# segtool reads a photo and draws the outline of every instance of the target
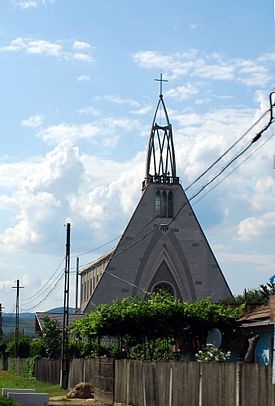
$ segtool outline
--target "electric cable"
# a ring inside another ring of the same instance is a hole
[[[272,114],[267,125],[260,131],[255,135],[248,145],[244,148],[227,163],[225,167],[224,167],[212,178],[203,186],[201,187],[199,191],[192,195],[189,199],[187,198],[186,202],[180,207],[178,211],[175,215],[166,225],[169,226],[173,222],[174,222],[177,217],[186,205],[189,203],[200,194],[202,193],[204,189],[208,186],[222,174],[226,169],[249,149],[253,144],[259,140],[262,135],[264,131],[266,131],[273,121]],[[114,258],[118,256],[127,251],[142,241],[156,229],[161,225],[157,225],[147,232],[143,237],[136,241],[131,245],[124,250],[116,253],[112,257]]]
[[[36,308],[46,300],[53,291],[56,288],[63,278],[63,271],[62,273],[58,280],[57,280],[52,288],[43,299],[42,299],[35,305],[31,307],[26,309],[21,309],[24,311],[28,312],[35,309]]]
[[[205,197],[218,186],[228,177],[233,173],[243,164],[260,149],[268,142],[272,139],[275,134],[274,132],[270,137],[266,140],[256,149],[252,152],[242,161],[230,172],[227,174],[218,182],[202,196],[197,200],[193,203],[193,207],[195,205]]]
[[[253,124],[253,125],[248,128],[241,137],[232,144],[220,157],[216,160],[201,174],[186,188],[185,187],[185,191],[189,190],[192,186],[214,167],[219,161],[239,143],[255,126],[264,118],[266,114],[270,112],[270,109],[267,109]]]
[[[167,225],[169,225],[174,221],[181,211],[189,202],[195,198],[207,187],[217,179],[226,169],[249,149],[255,141],[256,141],[260,138],[262,134],[271,124],[273,122],[272,111],[273,104],[271,103],[271,107],[260,116],[252,126],[215,161],[198,177],[185,189],[186,191],[190,188],[207,173],[211,169],[230,151],[257,125],[269,111],[271,115],[269,122],[264,129],[259,132],[252,140],[249,145],[242,150],[232,159],[212,178],[193,195],[186,201]],[[113,255],[112,257],[118,256],[127,251],[142,241],[156,229],[160,225],[154,227],[142,237],[131,245],[123,250]],[[74,256],[74,257],[86,255],[99,249],[107,245],[121,237],[121,235],[98,247],[83,253]],[[56,283],[53,288],[42,301],[32,308],[27,310],[31,310],[36,307],[47,298],[60,281],[63,275],[63,271],[61,276]],[[111,275],[116,278],[120,278],[118,276],[109,272],[105,272]],[[124,280],[124,282],[128,283],[134,286],[131,282]],[[29,298],[37,296],[38,292]],[[136,286],[137,288],[145,290],[137,286]],[[39,291],[43,290],[41,287]],[[270,100],[271,100],[271,93]]]
[[[61,261],[58,266],[57,266],[55,270],[50,277],[38,290],[38,291],[29,297],[23,300],[22,301],[22,302],[24,305],[32,301],[31,299],[35,298],[35,297],[44,293],[44,291],[48,290],[50,286],[46,287],[51,282],[55,275],[57,273],[61,266],[64,260],[64,256]]]
[[[271,113],[271,108],[270,108],[264,112],[242,135],[239,139],[234,142],[220,157],[215,161],[185,189],[185,191],[189,190],[192,186],[206,174],[211,169],[229,152],[256,126],[270,111]],[[89,253],[97,251],[98,249],[102,248],[107,245],[121,237],[122,235],[116,237],[108,242],[104,244],[86,252],[82,253],[78,255],[74,255],[74,257],[77,257],[85,255]],[[260,133],[261,133],[267,129],[271,123],[273,119],[271,117],[268,124],[267,125]],[[84,268],[91,263],[89,261],[88,263],[81,265],[80,268]],[[151,219],[149,223],[144,226],[148,225],[158,217],[159,216],[156,216],[152,219]],[[196,197],[198,195],[194,195],[190,200]],[[144,238],[143,238],[137,242],[144,240]],[[244,151],[239,155],[241,155],[246,151]],[[208,184],[203,187],[204,188],[209,185]],[[212,183],[215,179],[214,179],[210,182]],[[238,157],[234,158],[237,159]]]

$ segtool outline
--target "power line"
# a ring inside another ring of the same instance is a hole
[[[256,149],[251,153],[242,161],[230,172],[226,175],[210,189],[201,197],[193,203],[193,206],[203,199],[205,197],[218,186],[228,177],[232,174],[243,164],[260,149],[268,142],[272,139],[275,134],[274,132],[270,137],[266,140]]]
[[[40,287],[34,294],[27,298],[23,301],[23,305],[25,305],[33,301],[32,299],[36,298],[35,297],[44,293],[44,291],[48,290],[50,287],[51,286],[46,287],[51,281],[54,277],[57,272],[61,266],[64,260],[64,256],[61,261],[58,266],[57,266],[55,270],[50,277],[45,283],[45,284]]]
[[[85,252],[77,254],[72,256],[72,258],[75,258],[83,256],[89,254],[98,250],[106,246],[115,241],[121,237],[121,235],[118,236],[107,242],[97,247]]]
[[[201,174],[186,188],[185,189],[186,192],[188,190],[199,180],[207,173],[229,152],[249,133],[265,116],[268,112],[269,114],[271,110],[270,108],[263,113],[249,129],[245,131],[245,133],[228,148],[220,157],[216,160]]]
[[[199,180],[208,172],[230,151],[261,121],[270,111],[270,119],[268,123],[252,140],[249,145],[242,150],[232,159],[212,178],[197,192],[188,199],[182,206],[176,214],[173,219],[171,219],[168,225],[172,223],[176,218],[184,207],[192,200],[202,193],[202,191],[217,179],[226,169],[249,149],[255,141],[256,141],[260,138],[262,134],[271,124],[273,122],[272,111],[273,104],[271,99],[273,92],[270,95],[270,109],[264,112],[248,130],[236,141],[215,161],[198,177],[184,190],[187,191]],[[160,226],[158,225],[150,230],[142,237],[136,241],[130,246],[112,256],[114,257],[118,256],[132,248],[140,242],[144,240],[149,235],[157,228]],[[75,257],[83,256],[96,251],[101,248],[105,247],[116,240],[122,236],[120,235],[109,241],[91,250],[75,255]],[[148,226],[157,216],[156,216],[145,226]],[[30,297],[31,298],[37,296],[38,292]],[[88,263],[80,267],[82,268],[90,264]],[[47,298],[53,289],[52,289],[46,297]],[[144,225],[139,232],[145,227]],[[39,302],[38,305],[33,307],[37,307],[41,302]],[[125,244],[125,242],[121,244],[121,246]],[[112,276],[117,277],[116,274]],[[38,290],[41,291],[43,287]],[[208,193],[213,189],[213,187]]]
[[[50,289],[51,289],[52,285],[53,284],[49,285],[48,284],[47,288],[43,289],[44,290],[40,289],[40,293],[36,292],[36,294],[34,294],[30,300],[22,302],[23,306],[30,305],[28,304],[32,303],[38,299],[40,298],[36,297],[39,295],[40,296],[44,294]],[[59,273],[54,280],[52,279],[51,281],[50,279],[46,282],[50,283],[50,282],[54,284],[58,279],[59,281],[60,276],[63,275],[63,268]]]
[[[272,93],[270,95],[270,101],[271,107],[267,110],[247,129],[238,140],[233,143],[219,158],[215,161],[199,176],[184,190],[187,191],[211,169],[229,152],[262,120],[269,112],[271,115],[269,122],[263,130],[255,136],[251,142],[251,144],[256,141],[257,141],[256,137],[263,133],[270,125],[273,120],[272,113],[272,106],[271,97]],[[232,162],[231,161],[227,164],[225,168],[224,168],[208,183],[202,187],[203,188],[188,200],[190,201],[196,197],[205,188],[224,172],[227,168],[229,166],[237,159],[249,149],[251,145],[250,144],[247,148],[242,151],[234,158]],[[97,251],[98,249],[102,248],[107,245],[121,237],[121,235],[106,243],[89,251],[74,256],[76,257]],[[131,246],[135,246],[138,243],[144,240],[147,237],[143,237],[137,241]],[[155,216],[149,223],[142,227],[142,229],[147,226],[159,216]],[[115,255],[119,255],[129,249],[127,247],[125,250],[118,253]],[[89,263],[80,266],[82,269],[89,265]],[[148,233],[150,233],[155,229],[153,229]]]
[[[244,148],[228,162],[224,168],[223,168],[212,178],[203,186],[201,187],[199,191],[192,195],[189,199],[187,198],[186,202],[180,207],[178,211],[172,219],[168,222],[167,226],[174,222],[177,217],[186,205],[189,203],[200,194],[202,193],[205,188],[211,184],[215,180],[230,166],[248,150],[253,144],[259,140],[262,135],[264,131],[266,131],[273,121],[272,113],[270,119],[266,126],[259,132],[255,135],[248,145]],[[142,241],[156,229],[160,227],[160,225],[157,225],[147,232],[143,237],[136,241],[131,245],[124,250],[114,254],[111,258],[114,258],[129,250]]]
[[[34,310],[36,308],[46,300],[53,291],[56,288],[63,278],[63,270],[61,275],[54,285],[52,289],[48,292],[46,296],[42,299],[35,305],[27,309],[20,309],[27,312],[29,312],[30,310]]]

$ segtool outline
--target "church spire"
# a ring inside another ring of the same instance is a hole
[[[149,183],[159,183],[178,184],[180,179],[176,175],[176,164],[173,140],[172,127],[170,123],[163,97],[162,90],[162,83],[168,81],[163,79],[161,74],[159,79],[154,79],[160,82],[160,92],[159,99],[153,120],[147,153],[146,170],[145,178],[143,182],[142,189],[144,190]],[[162,125],[158,125],[157,120],[162,120],[162,116],[166,122]]]

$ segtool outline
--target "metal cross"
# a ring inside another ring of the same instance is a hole
[[[162,79],[162,72],[160,75],[160,79],[155,79],[155,81],[159,81],[160,83],[160,96],[162,96],[162,82],[168,82],[168,80],[166,80]]]

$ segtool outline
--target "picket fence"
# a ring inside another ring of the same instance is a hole
[[[69,385],[71,387],[80,382],[88,382],[93,385],[95,392],[95,399],[110,405],[130,406],[275,406],[275,385],[272,385],[272,374],[271,367],[255,364],[233,363],[166,362],[150,362],[131,360],[114,360],[100,357],[87,359],[73,359],[70,364]],[[58,361],[38,360],[35,366],[34,376],[38,379],[46,382],[59,383],[60,364]]]

